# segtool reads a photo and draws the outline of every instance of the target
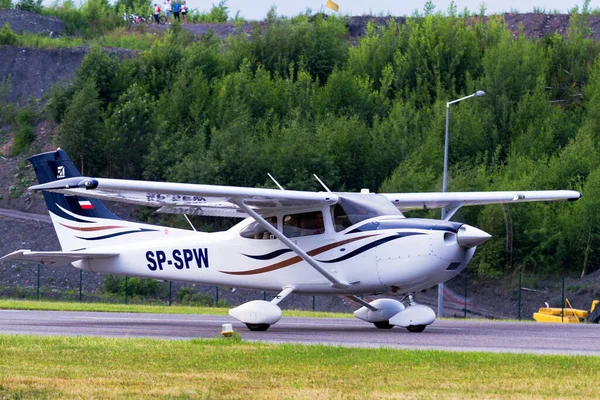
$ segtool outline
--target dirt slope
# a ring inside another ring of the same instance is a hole
[[[71,79],[89,48],[51,50],[0,46],[0,83],[11,82],[8,98],[0,100],[19,103],[32,98],[40,99],[54,82]],[[0,157],[0,208],[47,215],[45,206],[40,196],[26,192],[26,187],[34,182],[33,172],[23,157],[9,158]],[[59,250],[59,245],[51,225],[35,218],[22,218],[18,215],[0,212],[0,256],[20,248],[43,250]],[[503,318],[518,316],[515,305],[517,295],[515,290],[505,290],[496,283],[482,283],[470,292],[472,315]],[[569,15],[519,14],[504,14],[505,22],[514,35],[519,35],[520,28],[527,37],[539,38],[556,32],[566,36],[569,22]],[[10,10],[0,10],[0,26],[8,22],[13,30],[18,33],[27,32],[51,35],[64,34],[64,26],[60,20],[22,11]],[[23,286],[32,288],[36,283],[36,265],[20,266],[14,263],[0,264],[0,286]],[[53,290],[71,290],[79,286],[79,271],[70,267],[44,268],[41,284]],[[581,283],[571,279],[570,286],[583,287],[569,296],[576,307],[587,308],[592,298],[600,298],[600,270]],[[531,312],[548,300],[555,307],[560,301],[555,282],[550,282],[553,288],[530,292],[526,299],[527,305],[522,314],[524,318],[531,318]],[[223,38],[236,32],[232,24],[185,25],[192,34],[200,35],[211,32]],[[349,22],[348,37],[353,42],[364,33],[366,24],[372,19],[379,25],[387,23],[388,18],[352,17]],[[317,299],[317,309],[347,311],[357,307],[343,298],[321,297]],[[221,292],[221,298],[226,298],[229,304],[238,304],[249,299],[262,299],[262,291]],[[45,120],[37,129],[40,151],[47,151],[53,148],[50,137],[54,126]],[[310,309],[312,299],[293,295],[281,305],[286,308],[297,308]],[[95,274],[85,273],[85,291],[95,290],[101,285],[102,277]],[[436,289],[417,296],[418,301],[436,307]],[[600,41],[600,16],[593,16],[589,21],[594,37]],[[462,316],[461,306],[446,301],[446,316]],[[0,151],[7,146],[9,136],[5,128],[0,127]],[[131,218],[130,209],[116,210],[123,218]],[[456,293],[461,293],[459,276],[452,285]],[[252,23],[241,27],[251,37]],[[214,287],[197,287],[208,293],[214,293]],[[149,29],[165,30],[166,26],[153,26]],[[111,50],[122,55],[132,53],[127,51]],[[403,24],[406,19],[399,17],[397,21]]]

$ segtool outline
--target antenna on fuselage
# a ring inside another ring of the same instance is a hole
[[[198,231],[196,229],[193,225],[189,219],[186,214],[183,214],[183,215],[194,231]]]
[[[275,179],[270,173],[267,173],[267,174],[270,178],[281,190],[285,190]]]
[[[313,174],[313,175],[317,180],[325,189],[327,192],[331,192],[331,191],[324,183],[316,174]]]

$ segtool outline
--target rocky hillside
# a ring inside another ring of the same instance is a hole
[[[47,215],[44,203],[39,195],[29,193],[24,189],[35,181],[31,169],[22,158],[0,158],[0,255],[22,248],[42,250],[57,250],[59,246],[51,225],[39,215]],[[70,80],[88,50],[86,47],[54,50],[0,46],[0,81],[8,89],[2,101],[17,105],[32,98],[41,100],[54,82]],[[479,281],[476,288],[469,291],[471,315],[504,318],[517,316],[516,302],[518,297],[515,290],[508,291]],[[557,33],[565,36],[569,25],[569,15],[519,14],[505,14],[504,18],[510,30],[517,36],[521,30],[527,37],[538,38]],[[27,32],[51,36],[64,35],[64,25],[58,19],[16,10],[0,10],[0,25],[8,23],[16,33]],[[36,284],[36,266],[5,263],[0,266],[0,287],[24,287],[33,288]],[[79,287],[79,272],[72,267],[44,268],[41,284],[52,290],[74,290]],[[583,282],[569,281],[573,296],[568,295],[577,307],[588,307],[592,298],[600,298],[600,271]],[[527,309],[522,312],[525,317],[530,317],[533,310],[549,301],[555,307],[560,303],[560,291],[556,287],[556,282],[538,286],[527,292]],[[236,28],[231,24],[184,25],[187,30],[198,36],[212,31],[221,37],[234,33]],[[348,25],[348,38],[352,41],[363,35],[368,21],[373,20],[378,24],[386,24],[386,18],[352,17]],[[54,149],[51,138],[54,127],[48,122],[42,122],[37,128],[38,139],[36,152]],[[316,309],[348,311],[357,307],[342,298],[324,298],[317,298]],[[221,292],[221,297],[233,305],[249,299],[263,298],[262,292],[250,291]],[[308,309],[312,307],[311,299],[294,295],[281,306]],[[95,291],[101,284],[102,276],[86,273],[84,288],[86,292]],[[0,127],[0,154],[7,154],[11,133],[9,127]],[[589,26],[595,38],[600,41],[600,15],[589,19]],[[435,306],[436,290],[420,295],[417,300]],[[461,306],[447,304],[447,315],[462,315]],[[116,210],[125,218],[132,218],[131,209],[124,207]],[[455,284],[451,285],[456,293],[462,293],[460,276]],[[215,291],[215,287],[197,287],[212,296]],[[247,23],[242,29],[250,35],[252,25]],[[152,26],[148,29],[165,30],[166,26]],[[110,50],[122,54],[132,52],[121,50]],[[21,211],[28,214],[14,214],[14,210]],[[404,18],[398,18],[398,23],[404,23]],[[181,286],[176,285],[174,291]]]
[[[88,46],[74,49],[47,49],[17,48],[9,46],[0,46],[0,79],[0,83],[11,82],[8,97],[11,102],[26,100],[30,98],[41,98],[54,82],[70,79],[88,50]],[[512,14],[508,13],[503,16],[510,31],[517,36],[521,28],[526,37],[539,38],[557,33],[566,36],[571,16],[564,14]],[[18,10],[0,10],[0,26],[8,23],[13,31],[20,33],[24,32],[54,36],[65,35],[64,23],[56,18],[41,16],[37,14]],[[390,18],[380,17],[355,16],[348,20],[348,39],[354,42],[365,33],[367,22],[372,21],[379,25],[385,24]],[[181,26],[195,35],[201,35],[211,32],[222,38],[235,33],[236,27],[231,23],[226,24],[190,24]],[[600,16],[593,16],[588,19],[590,31],[596,40],[600,40]],[[168,29],[166,25],[149,25],[146,29],[158,31]],[[252,29],[252,23],[247,23],[240,28],[250,36]],[[130,54],[132,52],[115,49],[111,52]],[[396,17],[397,23],[404,23],[406,19],[402,17]]]

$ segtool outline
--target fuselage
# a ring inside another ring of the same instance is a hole
[[[293,286],[296,293],[313,294],[360,294],[392,292],[406,293],[425,289],[452,278],[464,268],[473,255],[475,247],[465,248],[457,243],[457,235],[462,224],[437,220],[413,219],[395,215],[371,218],[337,232],[327,223],[322,233],[293,237],[293,242],[307,253],[335,277],[353,284],[347,289],[332,288],[331,283],[279,240],[268,237],[258,239],[244,234],[255,220],[249,218],[225,232],[207,233],[171,229],[162,231],[163,237],[144,240],[144,230],[137,233],[135,242],[119,244],[112,240],[108,250],[120,253],[116,258],[83,260],[73,263],[76,267],[96,272],[233,287],[278,291],[287,286]],[[95,247],[99,252],[103,247]]]

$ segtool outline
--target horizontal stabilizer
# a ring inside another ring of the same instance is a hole
[[[98,252],[76,251],[36,251],[24,250],[22,249],[9,254],[1,258],[0,257],[0,262],[7,261],[18,261],[35,262],[48,265],[61,265],[84,259],[90,259],[109,258],[117,256],[119,253]]]

